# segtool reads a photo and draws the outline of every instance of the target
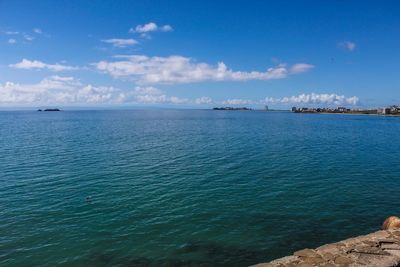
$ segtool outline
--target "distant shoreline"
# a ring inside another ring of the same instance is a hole
[[[400,117],[400,114],[376,114],[358,113],[345,113],[321,112],[294,112],[292,113],[303,114],[313,114],[330,115],[355,115],[370,116],[387,117]]]

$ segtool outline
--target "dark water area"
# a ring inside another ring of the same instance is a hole
[[[387,216],[400,213],[400,118],[396,117],[301,114],[270,112],[240,112],[201,110],[122,110],[124,111],[0,112],[0,266],[246,266],[284,256],[299,249],[317,246],[377,230]]]

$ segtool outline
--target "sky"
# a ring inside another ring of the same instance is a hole
[[[216,106],[243,106],[261,108],[267,105],[271,108],[288,108],[292,106],[342,106],[360,108],[385,106],[400,103],[400,1],[306,1],[302,0],[284,1],[146,1],[108,1],[48,0],[34,1],[0,0],[0,107],[44,107],[48,106],[73,107],[157,107],[208,108]]]

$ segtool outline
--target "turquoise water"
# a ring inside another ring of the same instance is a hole
[[[0,266],[245,266],[283,256],[298,249],[316,246],[376,230],[387,216],[400,213],[400,117],[325,115],[260,112],[235,112],[200,110],[126,110],[120,111],[8,112],[0,112]]]

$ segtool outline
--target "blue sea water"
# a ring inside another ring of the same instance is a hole
[[[0,112],[0,266],[246,266],[280,257],[306,247],[312,247],[377,230],[387,216],[400,213],[400,117],[297,114],[286,112],[243,112],[200,110],[120,110],[122,111]]]

